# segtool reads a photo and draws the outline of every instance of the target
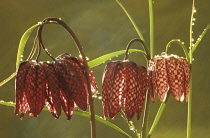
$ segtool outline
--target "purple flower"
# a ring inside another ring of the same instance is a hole
[[[117,116],[120,111],[121,107],[124,107],[124,110],[127,120],[131,120],[135,113],[136,113],[137,119],[139,119],[142,111],[143,106],[145,99],[148,84],[147,79],[147,73],[145,68],[141,66],[135,65],[137,64],[131,61],[115,61],[113,62],[108,63],[104,71],[102,89],[102,95],[104,114],[105,119],[109,118],[113,119]]]

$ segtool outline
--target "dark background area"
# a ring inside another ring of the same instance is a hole
[[[91,60],[108,53],[124,49],[128,42],[133,38],[138,36],[129,20],[115,0],[65,0],[61,1],[51,0],[40,1],[20,0],[16,1],[8,0],[1,0],[0,7],[0,81],[4,80],[15,71],[16,56],[19,42],[22,35],[28,28],[47,17],[59,17],[71,27],[78,37],[85,50],[87,56]],[[13,112],[14,108],[0,105],[0,137],[3,138],[63,138],[90,138],[90,132],[89,119],[74,115],[70,121],[67,121],[64,112],[58,120],[52,117],[50,113],[46,111],[42,111],[39,117],[30,119],[27,115],[21,120]],[[193,96],[192,119],[192,138],[210,138],[210,87],[209,83],[210,75],[209,71],[210,59],[209,53],[210,33],[208,32],[202,41],[194,54],[193,69]],[[180,39],[185,42],[185,45],[189,46],[189,25],[191,10],[192,0],[154,0],[155,26],[155,54],[159,54],[164,51],[167,43],[172,39]],[[187,111],[187,103],[176,102],[173,98],[170,98],[163,114],[152,138],[182,138],[186,137]],[[79,54],[74,43],[67,33],[60,26],[51,24],[44,27],[43,38],[45,46],[54,57],[66,52],[78,57]],[[148,0],[120,0],[136,22],[149,45],[149,25]],[[210,0],[196,0],[195,5],[197,12],[195,15],[196,20],[193,29],[193,38],[196,40],[203,30],[210,22]],[[0,99],[6,101],[15,101],[15,79],[12,80],[0,88]],[[122,138],[126,137],[116,131],[109,128],[109,127],[97,122],[97,138]],[[92,69],[96,78],[100,94],[101,92],[101,80],[105,63]],[[119,116],[112,122],[119,126],[128,133],[134,137],[136,136],[129,129],[125,121]],[[160,104],[159,99],[155,104],[151,104],[149,126],[150,128]],[[146,62],[144,58],[141,54],[133,53],[128,57],[139,64],[146,66]],[[26,58],[32,48],[35,31],[28,41],[24,54]],[[174,45],[169,51],[180,56],[185,56],[180,46]],[[103,116],[101,101],[95,99],[95,104],[96,114]],[[142,118],[139,121],[133,120],[137,128],[141,130]],[[39,60],[50,60],[43,52]],[[120,56],[112,59],[122,60],[124,56]],[[140,48],[138,44],[134,44],[132,48]]]

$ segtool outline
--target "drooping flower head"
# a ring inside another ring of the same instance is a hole
[[[161,56],[156,56],[152,59],[150,60],[149,65],[149,69],[148,67],[150,82],[150,87],[151,91],[156,93],[161,102],[165,102],[167,95],[168,91],[170,90],[172,94],[172,95],[177,101],[181,101],[181,102],[185,100],[188,101],[189,84],[190,80],[190,68],[188,62],[183,58],[179,57],[175,55],[167,55],[167,54],[163,52]],[[153,95],[150,96],[154,99]]]
[[[82,60],[76,58],[69,55],[65,53],[57,57],[53,63],[49,62],[38,62],[40,63],[29,61],[23,62],[21,63],[17,74],[16,83],[16,101],[15,114],[21,113],[20,117],[21,119],[28,110],[29,114],[29,117],[36,117],[42,110],[45,104],[47,106],[52,115],[56,118],[60,117],[61,111],[61,105],[66,115],[68,120],[70,119],[73,114],[73,111],[76,106],[83,110],[86,110],[88,105],[88,96],[87,81],[84,74],[84,66]],[[93,92],[96,92],[96,85],[91,69],[88,74],[91,78],[91,87]]]
[[[102,83],[103,81],[102,88],[102,95],[104,114],[105,119],[109,118],[113,119],[117,116],[120,111],[121,107],[124,107],[124,110],[127,120],[131,120],[135,113],[136,113],[137,119],[139,119],[142,111],[143,106],[145,99],[148,84],[147,81],[147,72],[145,68],[141,66],[139,66],[135,63],[131,61],[116,61],[108,63],[104,71],[103,78]]]

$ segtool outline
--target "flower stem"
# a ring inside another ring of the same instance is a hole
[[[144,53],[143,53],[147,60],[151,59],[150,58],[150,55],[145,45],[144,41],[142,41],[142,40],[138,38],[135,38],[131,40],[126,47],[126,51],[125,55],[124,60],[127,60],[128,56],[128,54],[130,47],[132,44],[133,43],[136,41],[140,42],[141,43],[144,50]]]
[[[149,9],[150,23],[150,57],[151,59],[154,55],[154,20],[153,5],[153,0],[148,0],[149,5]],[[147,128],[149,115],[150,101],[149,91],[148,91],[146,99],[145,108],[143,121],[142,128],[142,138],[146,138],[147,136]]]
[[[144,138],[148,137],[147,136],[147,128],[149,116],[149,109],[151,101],[150,100],[150,93],[148,90],[145,103],[145,107],[143,120],[142,127],[141,137]]]
[[[56,18],[47,18],[42,22],[54,23],[52,22],[57,23],[66,29],[73,39],[76,44],[77,47],[82,57],[84,63],[85,71],[85,75],[87,80],[89,97],[89,103],[90,115],[91,131],[91,138],[96,138],[96,131],[95,118],[94,105],[92,95],[90,82],[89,73],[89,68],[87,62],[86,56],[85,55],[84,50],[77,37],[73,31],[69,28],[67,24],[60,19]]]
[[[149,132],[149,134],[147,138],[150,138],[159,121],[162,114],[165,108],[166,104],[167,103],[161,103],[160,107],[154,121],[151,128]]]
[[[188,117],[187,124],[187,138],[190,138],[191,136],[191,120],[192,106],[192,67],[191,65],[190,74],[190,86],[188,100],[188,114],[187,119]]]

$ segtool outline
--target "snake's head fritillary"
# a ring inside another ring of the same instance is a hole
[[[17,74],[16,83],[16,101],[15,114],[18,114],[20,111],[20,117],[21,119],[28,110],[29,114],[29,117],[36,117],[42,110],[45,104],[51,113],[55,118],[59,118],[61,111],[61,105],[69,121],[76,106],[85,111],[89,102],[88,95],[87,81],[85,75],[84,65],[82,60],[78,59],[67,54],[63,54],[58,56],[53,63],[49,62],[37,62],[27,61],[21,63]],[[89,73],[92,92],[97,92],[97,88],[95,80],[91,70],[89,68]]]
[[[170,90],[173,96],[177,101],[181,101],[181,102],[185,100],[188,101],[189,84],[190,80],[190,68],[188,62],[183,58],[173,55],[162,54],[161,56],[156,56],[152,59],[150,60],[149,67],[150,82],[151,86],[150,85],[151,91],[152,91],[156,93],[161,102],[165,102],[167,95],[168,91]]]
[[[73,114],[73,111],[75,107],[76,104],[80,109],[85,110],[87,109],[88,101],[89,103],[88,95],[87,78],[86,80],[85,74],[84,65],[82,61],[77,58],[73,57],[66,53],[59,56],[55,59],[54,65],[58,79],[60,83],[61,93],[60,92],[61,97],[61,101],[62,107],[66,115],[68,120],[70,119]],[[96,88],[96,84],[91,70],[90,69],[89,74],[91,83],[91,87],[93,91],[97,91]]]
[[[115,61],[113,62],[108,63],[104,71],[103,77],[102,92],[102,98],[103,102],[104,114],[105,119],[109,118],[114,119],[118,114],[122,106],[123,108],[124,106],[124,110],[127,120],[131,120],[136,112],[137,119],[139,119],[142,111],[143,106],[145,99],[147,88],[148,88],[147,73],[145,68],[141,66],[139,66],[135,63],[131,61]]]

